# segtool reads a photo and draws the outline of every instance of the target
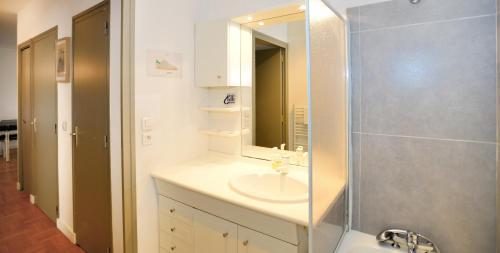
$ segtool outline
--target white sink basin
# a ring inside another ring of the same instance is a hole
[[[307,173],[293,172],[285,175],[269,172],[271,173],[249,173],[234,175],[229,181],[229,185],[232,190],[240,194],[256,199],[269,202],[284,203],[295,203],[306,202],[308,199],[308,185],[307,183],[308,177]]]

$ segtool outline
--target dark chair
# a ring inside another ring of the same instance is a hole
[[[4,134],[0,134],[0,155],[3,156],[4,156],[6,147],[5,148],[6,144],[5,146],[6,142],[5,143],[6,136]]]

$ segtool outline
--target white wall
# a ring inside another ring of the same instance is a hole
[[[255,28],[255,30],[259,32],[267,35],[279,40],[283,42],[288,42],[288,23],[282,23],[280,24],[267,25],[265,26]]]
[[[229,19],[247,14],[282,6],[287,5],[291,3],[304,2],[299,0],[254,0],[250,1],[246,0],[202,0],[202,8],[199,9],[202,11],[199,16],[200,19],[218,19],[227,18]]]
[[[135,2],[135,27],[135,71],[136,169],[138,248],[140,253],[158,252],[158,225],[157,198],[153,180],[150,175],[151,170],[157,168],[165,168],[169,165],[198,156],[206,152],[208,148],[207,136],[201,135],[198,131],[204,120],[204,113],[199,110],[202,100],[208,96],[206,88],[196,88],[194,82],[194,21],[198,4],[196,0],[143,0]],[[183,66],[182,78],[177,79],[171,78],[147,76],[146,67],[146,56],[149,49],[165,50],[182,54]],[[152,117],[154,122],[153,137],[153,144],[149,146],[142,146],[142,138],[141,121],[142,117]]]
[[[121,157],[120,86],[120,26],[121,0],[111,0],[110,35],[111,46],[110,57],[111,61],[110,72],[110,103],[111,117],[110,122],[111,134],[110,138],[111,154],[111,171],[113,238],[113,245],[115,252],[123,252],[122,219],[121,172]],[[29,2],[18,14],[17,38],[18,44],[28,40],[37,35],[58,25],[58,38],[72,37],[72,17],[102,1],[98,0],[37,0]],[[71,239],[73,231],[73,205],[72,182],[72,139],[70,135],[71,129],[71,83],[58,83],[58,124],[59,128],[58,141],[59,204],[60,214],[58,221],[58,227]],[[67,131],[61,128],[67,123]]]
[[[10,47],[0,47],[0,120],[11,119],[17,119],[17,106],[18,101],[17,97],[16,70],[16,52],[17,52],[15,44]]]
[[[0,120],[11,119],[17,119],[17,113],[18,101],[17,97],[16,68],[17,63],[16,58],[17,51],[16,42],[16,20],[17,18],[15,13],[0,13]]]

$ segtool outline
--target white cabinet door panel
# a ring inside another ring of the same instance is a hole
[[[174,200],[161,196],[159,198],[159,209],[160,215],[165,215],[179,220],[188,224],[192,224],[194,209],[191,207],[183,204]]]
[[[293,245],[280,240],[258,232],[239,226],[238,229],[238,253],[298,253],[298,248]]]
[[[195,253],[237,253],[237,225],[212,215],[196,210],[194,216],[195,246]]]

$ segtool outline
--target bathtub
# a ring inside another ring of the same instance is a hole
[[[391,247],[388,247],[380,245],[377,243],[375,236],[363,233],[354,230],[350,230],[346,235],[342,243],[337,252],[338,253],[397,253],[408,252],[405,250],[399,249],[395,249]]]

